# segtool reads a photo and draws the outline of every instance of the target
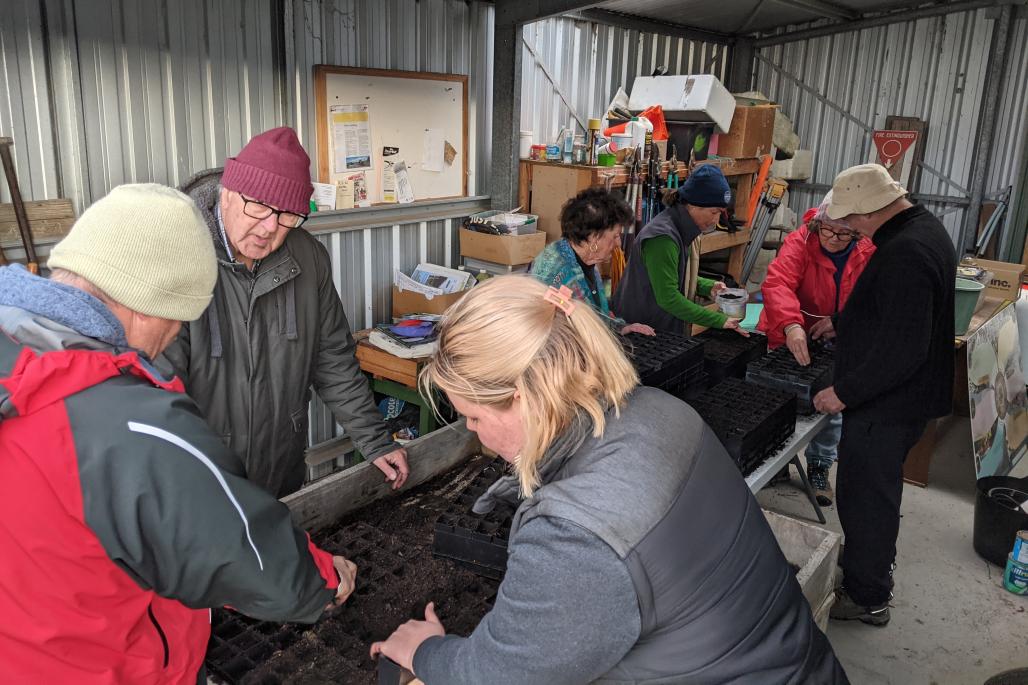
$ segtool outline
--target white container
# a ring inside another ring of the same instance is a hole
[[[746,305],[748,301],[749,295],[745,289],[737,288],[726,288],[717,294],[715,300],[721,312],[732,318],[745,318],[746,312]]]
[[[533,144],[533,131],[520,131],[519,148],[519,155],[521,159],[529,159],[531,155],[531,148]]]
[[[612,143],[614,146],[614,151],[633,147],[633,142],[632,135],[626,133],[621,134],[614,134],[612,137]]]
[[[714,122],[718,133],[727,133],[731,125],[737,101],[717,78],[711,75],[667,75],[651,77],[637,77],[634,82],[629,104],[630,111],[639,112],[651,106],[662,105],[665,119],[672,122]]]
[[[643,145],[645,141],[646,127],[642,122],[634,118],[627,125],[625,129],[625,134],[631,137],[631,146],[637,148]]]

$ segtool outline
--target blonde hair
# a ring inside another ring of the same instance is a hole
[[[525,441],[514,465],[524,496],[529,497],[539,484],[538,466],[548,447],[571,423],[580,410],[592,419],[594,437],[602,436],[605,426],[605,411],[612,407],[617,416],[629,393],[638,385],[638,376],[605,322],[586,303],[578,302],[570,318],[544,298],[548,288],[530,276],[516,275],[492,278],[478,286],[447,310],[440,328],[437,351],[418,379],[423,395],[431,398],[433,387],[474,404],[508,408],[518,394]]]

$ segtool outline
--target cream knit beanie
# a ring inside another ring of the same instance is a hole
[[[210,302],[217,277],[217,265],[210,233],[202,217],[190,198],[177,190],[157,184],[120,185],[89,207],[75,223],[69,234],[52,249],[48,262],[49,269],[60,268],[81,276],[103,291],[118,303],[136,312],[169,320],[190,321],[200,318]]]

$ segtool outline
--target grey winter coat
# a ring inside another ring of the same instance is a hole
[[[492,685],[677,684],[842,685],[848,682],[824,634],[815,626],[811,610],[762,513],[739,472],[712,431],[688,405],[654,388],[637,388],[618,419],[611,411],[603,437],[592,438],[589,426],[574,425],[551,446],[540,468],[541,487],[519,506],[511,528],[508,567],[494,605],[470,637],[431,637],[414,652],[414,673],[428,685]],[[507,484],[502,480],[488,492],[503,500]]]
[[[280,498],[300,488],[304,480],[310,393],[312,386],[369,461],[395,448],[354,355],[355,345],[343,307],[332,280],[329,256],[325,247],[303,229],[292,229],[281,247],[250,270],[229,255],[215,210],[220,199],[221,168],[199,173],[180,188],[193,198],[207,222],[218,258],[219,276],[210,307],[200,319],[183,326],[181,334],[164,354],[213,428],[244,463],[248,479]]]

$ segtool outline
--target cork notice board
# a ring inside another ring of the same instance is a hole
[[[314,72],[318,147],[318,181],[332,183],[363,174],[369,204],[396,201],[403,193],[389,193],[390,177],[388,170],[401,160],[405,165],[414,200],[467,196],[468,142],[467,78],[461,75],[353,68],[317,65]]]

